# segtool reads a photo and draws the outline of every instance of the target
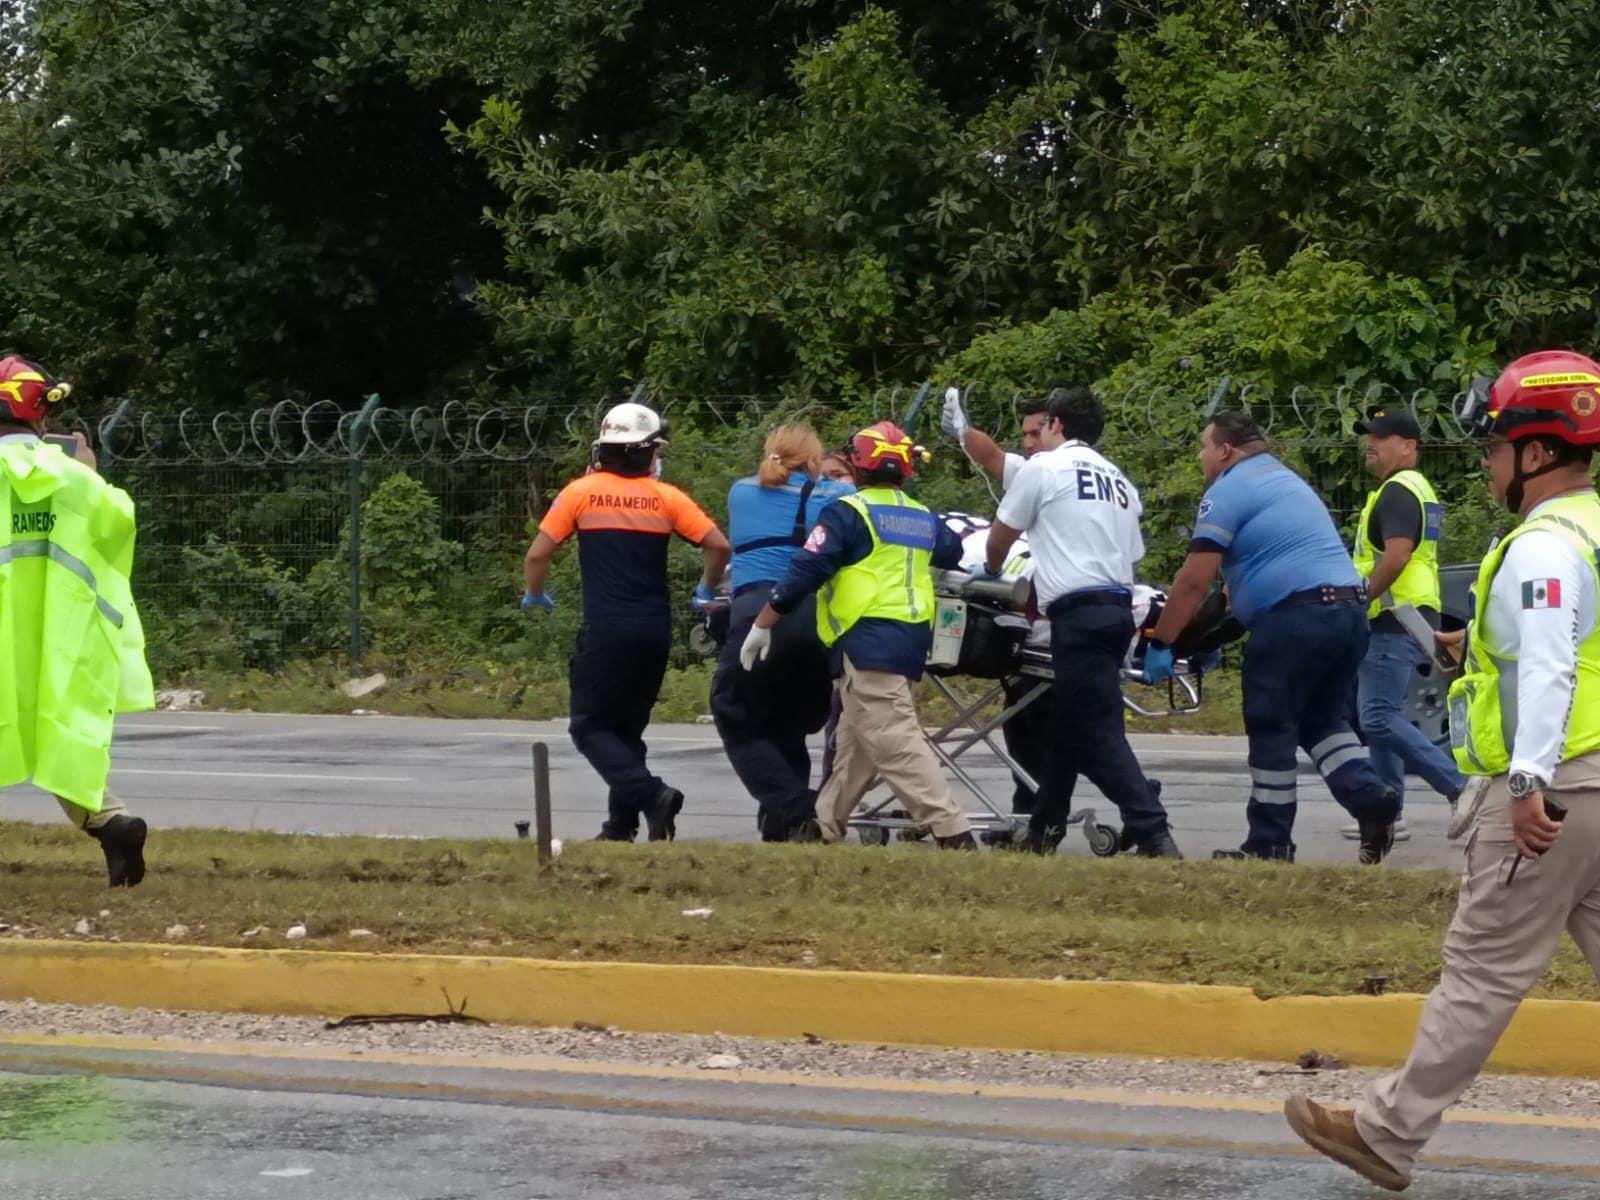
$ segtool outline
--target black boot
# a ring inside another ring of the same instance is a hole
[[[943,850],[977,851],[979,846],[971,831],[969,830],[956,835],[935,838],[938,848]]]
[[[1395,838],[1393,821],[1360,821],[1359,826],[1359,838],[1358,861],[1361,865],[1378,865],[1392,850]]]
[[[1394,788],[1386,788],[1379,800],[1373,807],[1373,819],[1358,820],[1358,862],[1363,865],[1377,865],[1391,852],[1395,839],[1395,825],[1400,809],[1400,795]]]
[[[135,887],[142,881],[146,872],[143,850],[148,831],[146,822],[142,818],[117,815],[98,828],[88,831],[101,845],[105,858],[111,887]]]
[[[677,789],[664,785],[655,801],[644,809],[649,841],[675,840],[675,819],[682,807],[684,799],[683,793]]]

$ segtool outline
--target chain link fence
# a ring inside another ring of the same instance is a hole
[[[366,646],[404,647],[421,639],[497,652],[529,634],[515,607],[522,554],[545,503],[583,464],[601,411],[630,396],[620,393],[585,403],[543,397],[520,407],[475,408],[461,402],[397,412],[371,397],[359,408],[289,402],[247,413],[141,412],[124,407],[93,431],[104,471],[140,505],[140,540],[135,581],[156,671],[165,678],[201,666],[274,668],[294,659],[331,655],[359,660]],[[1478,556],[1497,517],[1486,498],[1473,444],[1453,419],[1455,397],[1443,392],[1298,388],[1278,394],[1223,381],[1200,392],[1107,396],[1106,450],[1137,481],[1146,500],[1149,579],[1166,579],[1182,556],[1202,485],[1196,455],[1203,418],[1222,407],[1251,411],[1281,456],[1307,475],[1348,535],[1372,484],[1352,423],[1374,403],[1402,406],[1416,415],[1426,434],[1422,466],[1452,510],[1446,525],[1445,561]],[[691,490],[720,521],[728,482],[756,468],[761,437],[777,419],[808,419],[834,444],[865,420],[893,418],[940,454],[917,484],[924,500],[937,508],[989,511],[994,504],[976,469],[942,446],[937,424],[942,388],[926,383],[848,404],[800,403],[775,397],[720,397],[660,405],[674,426],[666,476]],[[1002,444],[1014,442],[1025,393],[966,389],[969,409]],[[557,579],[570,599],[563,625],[577,602],[574,562]],[[687,555],[676,561],[685,595],[698,568]]]

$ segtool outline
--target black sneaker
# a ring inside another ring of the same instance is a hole
[[[1263,854],[1249,852],[1242,849],[1220,849],[1212,852],[1212,861],[1242,861],[1252,859],[1268,861],[1291,863],[1295,861],[1296,846],[1291,844],[1287,847],[1274,849],[1272,852]]]
[[[97,829],[88,832],[100,842],[105,858],[111,887],[135,887],[142,881],[146,872],[143,850],[148,830],[146,822],[142,818],[116,815]]]
[[[1183,856],[1172,835],[1170,829],[1164,829],[1159,833],[1148,837],[1136,845],[1135,852],[1138,857],[1166,858],[1182,860]]]
[[[1394,821],[1360,821],[1359,826],[1359,838],[1358,861],[1361,865],[1378,865],[1391,852],[1395,840]]]
[[[938,848],[942,850],[976,851],[980,848],[971,830],[955,835],[935,838]]]
[[[593,840],[597,842],[618,842],[631,843],[636,839],[637,830],[630,831],[618,828],[608,821],[602,825],[599,832]]]
[[[1031,826],[1012,842],[1010,848],[1022,852],[1048,856],[1056,854],[1065,832],[1055,827],[1040,829]]]
[[[682,791],[664,785],[655,802],[645,808],[643,813],[647,826],[648,841],[675,840],[675,819],[682,807],[684,799]]]

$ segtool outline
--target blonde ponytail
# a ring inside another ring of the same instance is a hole
[[[777,427],[767,436],[763,448],[763,456],[757,473],[762,487],[777,487],[783,485],[794,470],[810,470],[822,453],[820,438],[810,426],[803,424],[785,424]]]

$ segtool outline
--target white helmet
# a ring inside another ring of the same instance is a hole
[[[635,403],[622,403],[611,408],[602,419],[596,445],[640,446],[666,443],[666,425],[655,411],[646,406]]]

